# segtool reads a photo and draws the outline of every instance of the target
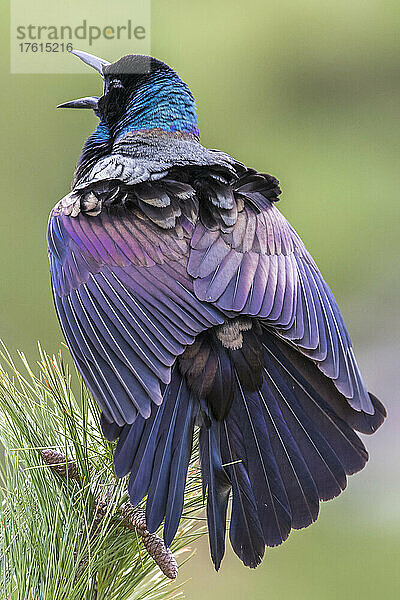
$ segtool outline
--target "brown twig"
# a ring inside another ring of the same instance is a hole
[[[141,538],[145,549],[167,578],[174,579],[177,577],[178,569],[177,562],[170,549],[165,546],[164,542],[157,534],[148,532],[147,528],[144,509],[133,506],[128,502],[119,507],[118,516],[122,526],[132,531],[136,531]],[[61,453],[51,449],[43,449],[41,453],[44,462],[53,470],[63,477],[80,483],[80,477],[77,465],[73,460],[68,459]],[[98,521],[97,526],[107,511],[107,498],[104,496],[96,502],[95,518]]]

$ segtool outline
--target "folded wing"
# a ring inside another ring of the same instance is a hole
[[[234,190],[235,205],[240,208],[233,226],[227,227],[224,221],[224,210],[220,210],[220,223],[213,206],[213,221],[203,218],[198,221],[192,238],[188,272],[194,279],[194,291],[198,299],[212,304],[226,314],[232,316],[236,314],[248,315],[262,319],[272,330],[314,361],[322,372],[333,381],[338,390],[345,396],[352,407],[372,414],[374,410],[360,375],[349,336],[338,307],[332,293],[298,235],[269,198],[261,176],[253,175],[237,183]],[[227,205],[220,200],[219,206]],[[232,190],[227,194],[231,200]]]
[[[151,412],[151,403],[160,404],[162,400],[162,385],[170,381],[171,366],[187,345],[192,343],[199,332],[224,321],[217,309],[198,300],[193,292],[192,281],[186,270],[188,247],[192,225],[185,219],[183,227],[166,230],[160,228],[137,210],[121,206],[105,208],[96,216],[79,215],[73,218],[53,210],[48,227],[48,240],[53,293],[57,312],[69,347],[89,388],[98,402],[107,420],[121,426],[134,421],[138,413],[147,419]]]

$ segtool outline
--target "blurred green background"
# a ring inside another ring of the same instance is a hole
[[[223,149],[249,165],[279,177],[284,192],[280,208],[302,236],[333,289],[342,308],[369,388],[385,402],[390,417],[380,432],[366,441],[372,457],[366,470],[349,481],[349,489],[341,498],[323,506],[319,523],[302,532],[295,532],[281,548],[268,550],[264,562],[255,572],[247,571],[229,551],[218,575],[212,569],[206,541],[199,543],[197,556],[181,572],[187,598],[311,600],[400,598],[399,429],[399,276],[400,226],[399,203],[400,77],[400,3],[380,0],[284,0],[214,1],[152,0],[152,54],[172,65],[191,87],[197,99],[203,145]],[[46,219],[51,208],[67,191],[83,141],[95,127],[95,118],[87,111],[55,111],[59,102],[100,92],[100,78],[88,71],[88,75],[9,75],[9,20],[8,5],[1,3],[1,97],[0,102],[2,154],[0,163],[1,207],[0,232],[0,335],[11,349],[20,348],[33,358],[37,339],[50,351],[57,351],[62,339],[51,301],[45,241]],[[110,60],[115,59],[110,41]]]

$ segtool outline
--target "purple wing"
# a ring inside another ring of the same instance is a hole
[[[192,281],[186,270],[189,241],[193,227],[189,221],[183,220],[181,228],[168,230],[161,229],[142,214],[125,208],[109,208],[92,218],[81,214],[73,218],[53,211],[49,221],[48,238],[52,285],[56,309],[72,354],[89,388],[98,402],[107,420],[118,424],[133,423],[138,412],[147,419],[151,411],[151,402],[161,404],[163,384],[170,382],[171,366],[187,345],[191,344],[198,333],[212,326],[223,322],[223,317],[217,309],[198,300],[194,294]]]
[[[339,391],[345,396],[352,407],[372,414],[374,410],[360,375],[347,330],[333,295],[298,235],[270,200],[256,190],[250,184],[243,188],[237,187],[234,196],[247,198],[234,226],[230,228],[210,226],[204,219],[198,221],[192,238],[188,272],[194,279],[194,291],[198,299],[212,304],[226,314],[243,314],[261,318],[281,337],[287,340],[315,362],[323,373],[332,380]]]

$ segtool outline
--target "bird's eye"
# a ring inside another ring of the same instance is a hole
[[[123,89],[124,87],[124,86],[119,78],[112,78],[108,83],[108,91],[115,89]]]
[[[112,79],[105,82],[105,87],[103,96],[99,99],[98,106],[101,116],[107,121],[111,121],[117,117],[120,114],[124,107],[126,94],[124,86],[119,78],[113,77]]]

